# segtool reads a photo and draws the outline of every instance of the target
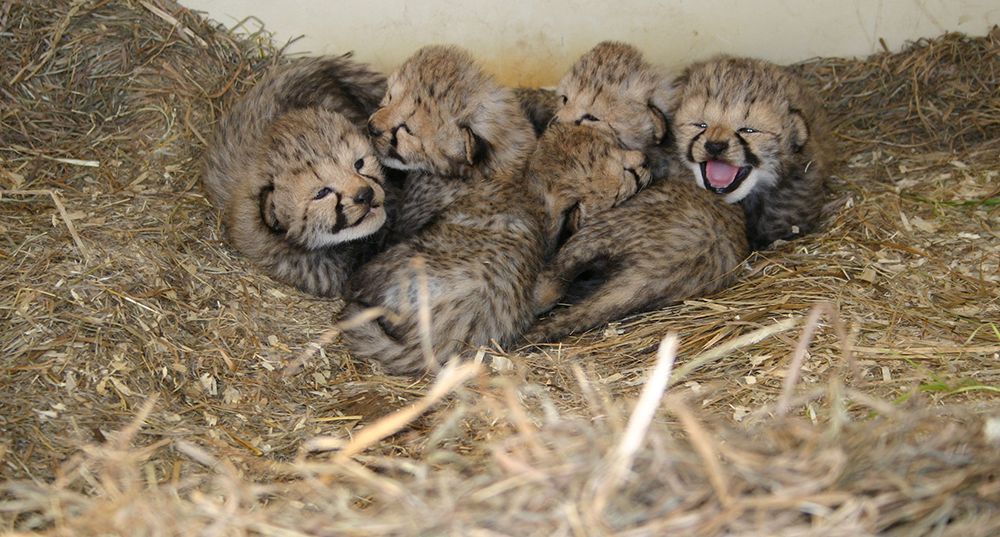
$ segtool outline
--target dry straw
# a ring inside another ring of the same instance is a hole
[[[628,319],[556,346],[486,350],[509,369],[487,375],[462,365],[437,380],[389,377],[344,355],[331,328],[338,303],[306,296],[268,279],[223,243],[216,215],[199,188],[200,158],[220,111],[282,57],[267,35],[245,20],[237,36],[168,1],[0,1],[0,526],[0,531],[60,535],[866,535],[993,535],[1000,531],[996,402],[1000,396],[1000,174],[1000,29],[976,38],[951,34],[864,59],[815,59],[796,67],[827,101],[842,156],[830,183],[846,204],[832,207],[824,231],[751,257],[738,284],[722,293]],[[676,364],[664,387],[647,384],[666,333],[677,333]]]

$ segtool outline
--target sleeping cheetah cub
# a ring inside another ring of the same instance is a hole
[[[734,279],[736,269],[748,253],[743,216],[739,208],[725,203],[706,191],[678,181],[659,181],[624,203],[603,213],[569,238],[540,276],[535,291],[535,299],[539,312],[548,311],[564,298],[576,303],[560,309],[540,321],[527,337],[530,342],[551,341],[621,318],[630,313],[651,310],[723,289]]]
[[[429,45],[419,50],[389,77],[387,90],[380,107],[372,114],[367,127],[383,165],[408,172],[394,232],[405,237],[421,229],[460,196],[469,181],[512,173],[523,164],[525,154],[533,148],[535,137],[531,126],[513,93],[479,68],[469,54],[455,47]]]
[[[433,357],[441,362],[492,342],[507,346],[525,331],[533,319],[532,286],[541,267],[544,244],[542,225],[542,195],[524,181],[524,166],[535,141],[532,126],[520,111],[514,93],[480,70],[468,54],[456,48],[435,46],[422,49],[391,77],[384,107],[372,116],[371,126],[378,149],[387,164],[420,173],[409,178],[405,203],[411,204],[416,187],[432,179],[443,192],[428,191],[419,206],[411,206],[407,226],[426,221],[426,229],[380,253],[350,278],[348,304],[340,318],[347,321],[366,308],[379,306],[395,313],[343,331],[343,339],[353,356],[381,363],[390,373],[413,374],[433,366],[421,349],[419,308],[423,299],[430,311],[430,338]],[[416,259],[422,260],[423,269],[413,267]]]
[[[353,356],[381,363],[385,370],[394,374],[413,374],[422,372],[432,365],[422,351],[419,320],[422,285],[426,285],[426,302],[430,312],[430,339],[433,356],[440,364],[455,355],[470,356],[479,347],[494,343],[507,347],[526,331],[534,319],[532,288],[541,267],[544,247],[540,195],[526,186],[521,175],[477,183],[477,188],[470,188],[437,220],[417,236],[393,246],[362,267],[352,278],[349,304],[341,318],[347,320],[369,307],[383,307],[395,313],[397,318],[386,317],[344,331],[344,341]],[[414,267],[414,259],[423,259],[422,268]]]
[[[595,215],[621,204],[647,185],[651,178],[643,152],[621,148],[614,137],[607,133],[586,127],[568,124],[553,124],[539,140],[537,148],[529,160],[527,171],[528,180],[537,185],[544,193],[548,249],[550,254],[570,236],[577,231]]]
[[[728,203],[739,203],[746,215],[748,235],[752,249],[763,249],[778,239],[789,239],[811,231],[816,227],[823,203],[827,136],[824,114],[816,100],[799,79],[783,68],[765,61],[745,58],[722,57],[690,66],[675,82],[678,94],[676,108],[672,111],[677,154],[698,186],[722,196]]]
[[[670,80],[645,61],[640,51],[633,46],[622,42],[606,41],[597,45],[578,59],[556,88],[562,104],[553,116],[555,122],[587,125],[614,135],[625,148],[647,152],[657,168],[665,168],[668,133],[667,111],[671,94]]]
[[[384,82],[381,76],[343,56],[299,60],[269,75],[233,106],[221,120],[207,154],[203,180],[211,201],[220,209],[230,243],[276,279],[317,295],[340,296],[347,276],[359,262],[373,253],[375,236],[386,221],[382,171],[371,146],[359,127],[380,98]]]

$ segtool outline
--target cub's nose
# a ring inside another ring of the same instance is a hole
[[[382,135],[382,131],[378,129],[376,125],[370,120],[367,124],[368,133],[371,137],[376,138]]]
[[[353,198],[354,202],[360,204],[370,205],[374,199],[375,193],[374,189],[368,186],[366,186],[359,191],[357,195]]]
[[[721,154],[727,150],[730,144],[726,141],[707,141],[704,146],[707,153],[711,156],[717,156]]]
[[[401,130],[408,134],[413,135],[406,123],[402,123],[392,129],[391,134],[390,145],[393,147],[397,147],[398,141],[398,134],[400,130]]]

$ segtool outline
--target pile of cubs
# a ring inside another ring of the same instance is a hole
[[[804,85],[784,68],[761,60],[725,57],[691,65],[677,76],[667,76],[645,61],[635,46],[604,41],[582,56],[553,90],[503,87],[466,52],[455,47],[431,46],[421,49],[387,78],[347,56],[299,59],[274,71],[243,97],[221,119],[206,158],[204,187],[221,212],[230,242],[273,277],[313,294],[344,298],[347,304],[340,313],[343,340],[354,357],[376,362],[391,374],[417,374],[432,370],[453,357],[471,357],[484,346],[552,341],[623,317],[718,291],[732,283],[748,253],[815,230],[825,198],[826,124],[820,105]]]

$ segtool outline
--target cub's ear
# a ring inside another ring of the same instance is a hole
[[[654,125],[654,130],[658,144],[663,142],[668,133],[669,125],[667,119],[674,97],[678,92],[674,85],[674,81],[664,75],[661,80],[654,89],[648,103],[649,110],[653,117]]]
[[[651,104],[655,104],[667,117],[675,115],[681,103],[681,99],[690,78],[690,71],[685,71],[680,74],[672,78],[666,78],[654,92]]]
[[[576,202],[568,211],[565,226],[565,231],[571,234],[579,231],[586,217],[586,209],[582,206],[580,202]]]
[[[283,234],[287,231],[281,224],[277,216],[273,198],[274,192],[274,184],[270,183],[260,190],[259,198],[260,216],[265,225],[274,233]]]
[[[789,135],[789,140],[795,152],[799,152],[808,141],[810,134],[809,128],[801,111],[792,107],[789,111],[790,116]]]
[[[489,143],[478,135],[468,126],[461,126],[464,141],[466,160],[468,164],[474,166],[486,159],[490,150]]]
[[[668,125],[665,113],[659,108],[652,103],[648,104],[648,110],[652,118],[654,131],[654,136],[657,145],[662,144],[666,137],[668,128]]]

